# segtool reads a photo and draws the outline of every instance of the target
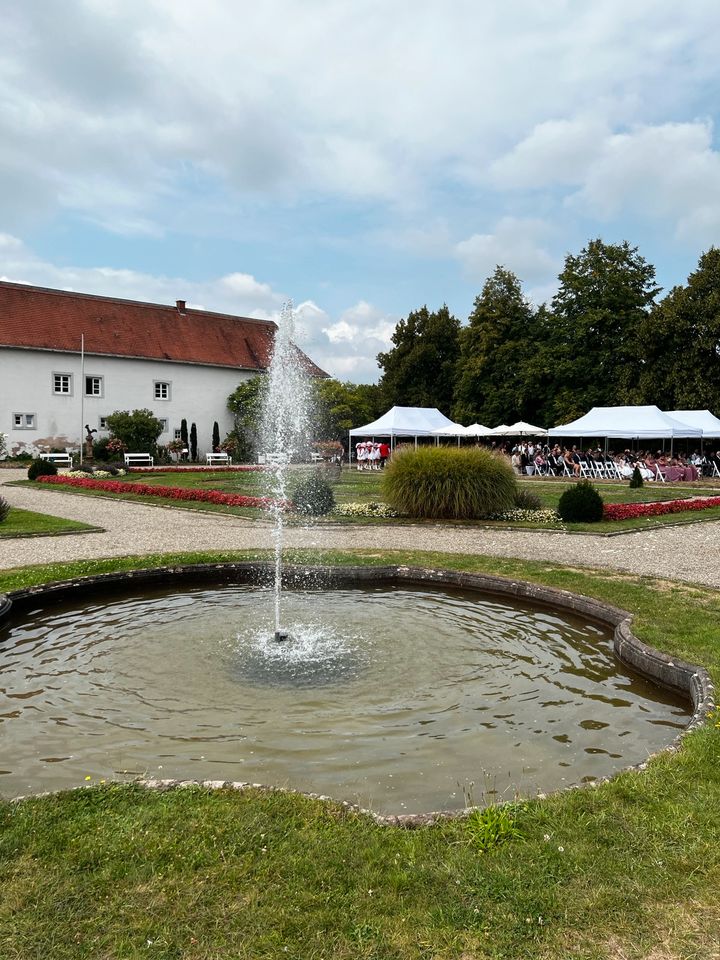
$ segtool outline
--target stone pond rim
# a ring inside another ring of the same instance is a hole
[[[714,686],[705,668],[669,656],[641,641],[631,632],[632,614],[601,601],[555,588],[494,575],[402,566],[331,566],[289,565],[284,570],[284,579],[288,586],[305,585],[309,582],[316,586],[423,585],[451,586],[494,597],[519,599],[539,606],[581,615],[596,623],[612,627],[614,652],[619,660],[645,679],[686,697],[692,705],[692,716],[686,728],[663,749],[674,750],[686,734],[704,724],[707,715],[714,707]],[[41,602],[48,604],[77,597],[81,604],[91,593],[125,588],[129,585],[151,585],[212,582],[217,583],[268,583],[274,568],[270,562],[228,562],[163,567],[103,574],[53,582],[0,594],[0,623],[12,613]],[[439,818],[461,816],[468,811],[458,811],[386,816],[363,810],[381,824],[417,826],[433,822]],[[219,781],[198,781],[199,785],[240,789],[259,788],[275,791],[280,789],[262,785]],[[145,780],[140,785],[161,789],[193,785],[196,781]],[[628,769],[645,769],[647,761]],[[352,803],[342,802],[343,806],[358,810]]]

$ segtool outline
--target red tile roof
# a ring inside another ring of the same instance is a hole
[[[186,308],[181,300],[176,307],[56,290],[0,281],[0,346],[51,350],[78,353],[83,334],[86,353],[211,365],[261,371],[267,368],[276,326],[273,322]],[[326,373],[308,359],[308,370],[312,376],[327,377]]]

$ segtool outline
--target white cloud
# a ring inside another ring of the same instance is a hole
[[[489,276],[497,265],[503,266],[516,274],[522,282],[543,280],[557,271],[560,262],[550,252],[547,245],[552,233],[551,228],[541,220],[504,217],[496,225],[493,233],[475,234],[455,245],[455,255],[462,263],[468,275],[474,280],[483,280]]]
[[[713,131],[711,122],[691,122],[639,127],[629,132],[607,137],[594,162],[590,165],[581,188],[569,201],[572,206],[601,219],[608,219],[629,213],[653,220],[667,221],[678,236],[691,240],[697,247],[717,241],[720,234],[720,152],[713,148]]]

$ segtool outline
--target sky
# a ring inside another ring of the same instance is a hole
[[[0,279],[169,304],[179,300],[210,310],[274,320],[288,298],[295,304],[301,346],[321,366],[338,379],[372,383],[378,376],[376,353],[388,349],[397,320],[425,304],[435,310],[445,302],[464,323],[483,284],[498,263],[515,272],[535,304],[551,299],[565,258],[595,237],[638,245],[666,290],[687,278],[704,250],[720,243],[720,5],[714,0],[543,0],[266,0],[254,4],[227,0],[0,0]]]

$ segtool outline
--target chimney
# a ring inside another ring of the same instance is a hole
[[[182,314],[185,313],[186,305],[186,300],[176,300],[176,307],[178,312]]]

